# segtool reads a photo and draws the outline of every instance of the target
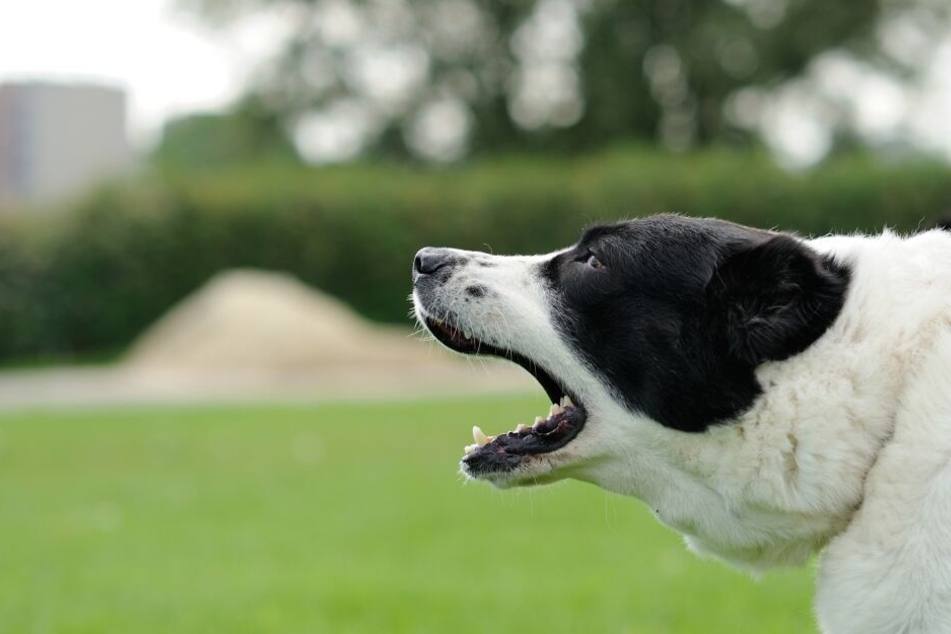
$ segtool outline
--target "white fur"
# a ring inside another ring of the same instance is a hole
[[[528,460],[517,473],[493,477],[497,486],[528,484],[572,477],[642,499],[664,523],[683,533],[688,547],[752,570],[802,563],[824,547],[815,608],[824,634],[951,634],[951,234],[933,231],[905,238],[889,233],[875,237],[830,237],[809,241],[813,248],[851,266],[853,276],[845,305],[832,327],[802,354],[757,369],[764,393],[740,419],[699,434],[680,433],[629,411],[557,335],[551,317],[555,300],[529,270],[540,258],[467,254],[473,260],[454,277],[437,310],[452,311],[460,325],[495,346],[514,349],[537,361],[576,392],[589,414],[580,436],[560,450]],[[463,288],[478,282],[492,291],[480,302],[465,302]],[[478,259],[492,261],[493,267],[476,266]]]

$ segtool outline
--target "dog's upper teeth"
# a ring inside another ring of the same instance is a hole
[[[489,444],[490,440],[485,434],[478,426],[474,426],[472,430],[474,440],[479,447]]]
[[[463,332],[464,338],[468,340],[472,338],[471,332],[467,330],[464,330]]]
[[[566,395],[561,398],[560,404],[562,408],[572,407],[574,405],[569,396]]]
[[[553,403],[551,407],[549,416],[554,416],[559,414],[563,411],[561,406],[559,404],[555,404]]]

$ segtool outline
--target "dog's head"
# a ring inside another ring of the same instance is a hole
[[[533,374],[553,402],[550,413],[493,438],[474,429],[476,443],[468,446],[461,465],[465,474],[503,486],[545,482],[568,476],[592,480],[610,488],[603,465],[630,459],[630,443],[658,443],[659,434],[701,433],[715,425],[728,423],[750,408],[761,391],[754,370],[762,362],[783,360],[804,350],[824,333],[842,307],[849,273],[790,235],[761,231],[721,221],[665,215],[587,229],[573,247],[542,256],[499,256],[461,250],[425,248],[418,253],[413,264],[414,304],[418,319],[442,344],[460,353],[492,355],[510,359]]]

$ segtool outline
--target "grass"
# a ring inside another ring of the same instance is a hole
[[[810,609],[811,573],[807,570],[775,573],[758,582],[713,562],[686,553],[677,536],[657,524],[640,503],[574,482],[502,493],[483,485],[461,483],[455,465],[472,423],[496,432],[532,417],[545,403],[531,399],[476,401],[243,408],[118,410],[107,412],[5,414],[0,417],[0,633],[196,632],[365,633],[677,633],[744,632],[774,634],[815,632]]]

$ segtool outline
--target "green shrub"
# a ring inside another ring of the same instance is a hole
[[[37,222],[7,221],[0,229],[0,359],[81,354],[124,346],[168,308],[220,269],[243,266],[289,271],[306,282],[342,297],[370,318],[406,323],[410,263],[417,248],[428,245],[447,245],[506,253],[547,251],[570,243],[585,223],[670,211],[724,218],[762,227],[777,227],[814,235],[834,231],[877,230],[886,225],[908,231],[951,210],[951,171],[944,165],[926,162],[887,164],[860,157],[840,158],[806,174],[785,174],[761,154],[714,151],[677,157],[628,148],[579,159],[507,158],[453,169],[413,169],[395,166],[359,166],[316,169],[286,166],[248,166],[198,174],[158,173],[97,193],[69,213]]]

